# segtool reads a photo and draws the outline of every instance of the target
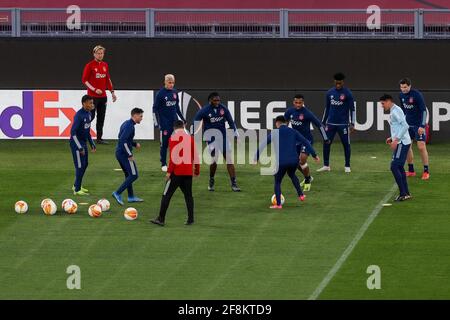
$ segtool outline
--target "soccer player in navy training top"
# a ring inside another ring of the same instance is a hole
[[[394,176],[396,182],[399,188],[400,194],[396,197],[395,201],[403,201],[411,199],[411,196],[408,187],[406,175],[404,168],[404,166],[411,144],[411,140],[408,131],[409,127],[404,113],[400,107],[394,104],[392,96],[386,94],[380,97],[381,105],[385,111],[390,111],[390,118],[389,122],[391,127],[391,136],[387,138],[386,143],[389,144],[393,152],[391,164],[391,170]]]
[[[175,77],[171,74],[165,74],[164,87],[160,89],[155,98],[153,109],[154,125],[160,129],[160,156],[161,168],[163,172],[167,172],[167,151],[170,137],[173,132],[173,124],[179,118],[185,122],[185,119],[180,109],[179,103],[178,92],[174,87],[175,83]]]
[[[89,195],[88,190],[82,187],[82,180],[88,165],[88,153],[87,143],[88,141],[93,153],[97,150],[90,133],[92,117],[91,112],[94,108],[93,98],[88,95],[84,95],[81,100],[82,104],[82,108],[75,114],[71,129],[70,142],[70,147],[72,152],[75,169],[75,174],[76,176],[73,188],[74,195]]]
[[[307,152],[311,154],[316,162],[319,162],[320,160],[315,151],[307,139],[301,135],[298,131],[288,127],[284,116],[276,116],[276,129],[274,130],[268,135],[266,140],[261,143],[256,153],[254,161],[258,161],[262,150],[269,144],[273,142],[275,149],[275,154],[277,163],[277,170],[274,176],[274,188],[277,204],[269,207],[272,209],[281,209],[281,185],[283,177],[287,173],[291,179],[299,197],[300,202],[305,200],[305,196],[302,191],[299,181],[295,173],[298,166],[298,156],[296,146],[300,144],[305,146]]]
[[[232,191],[237,192],[241,191],[237,184],[235,169],[231,155],[231,148],[227,138],[225,123],[226,121],[234,131],[235,138],[239,137],[236,126],[228,109],[225,105],[221,104],[220,96],[217,92],[213,92],[208,97],[209,104],[198,111],[194,119],[195,122],[203,121],[204,133],[207,137],[207,142],[211,157],[212,157],[212,163],[210,166],[210,176],[208,190],[213,192],[215,182],[214,178],[217,167],[217,163],[218,151],[220,151],[225,159],[227,164],[227,169],[230,177]],[[215,138],[214,133],[219,134],[217,142]],[[215,128],[218,132],[214,132]]]
[[[125,180],[122,184],[112,195],[120,205],[124,204],[121,195],[126,188],[128,192],[128,203],[137,202],[142,202],[143,200],[135,196],[132,184],[138,177],[138,173],[133,153],[133,147],[140,148],[140,144],[134,141],[135,131],[135,125],[140,123],[143,118],[143,110],[139,108],[133,108],[131,112],[131,118],[123,123],[120,128],[118,136],[118,141],[116,149],[116,157],[125,175]]]
[[[331,170],[329,162],[331,146],[336,133],[340,135],[341,142],[344,148],[345,160],[345,173],[351,173],[350,162],[351,153],[350,144],[350,132],[354,132],[355,120],[355,109],[353,96],[350,90],[344,86],[345,75],[341,73],[336,73],[334,76],[335,87],[331,88],[326,95],[326,106],[322,121],[326,128],[326,132],[331,143],[324,143],[323,148],[324,166],[316,171],[318,172],[329,171]]]
[[[311,122],[318,128],[325,143],[329,143],[325,128],[318,118],[304,105],[304,95],[298,94],[294,96],[293,104],[294,106],[290,108],[285,112],[284,117],[291,126],[305,137],[312,146],[313,142],[313,137],[311,131]],[[297,147],[297,152],[300,158],[300,162],[298,168],[303,174],[305,178],[302,182],[301,185],[304,191],[309,191],[311,187],[311,183],[313,179],[310,175],[310,172],[307,161],[309,154],[306,149],[306,145],[299,144]]]
[[[400,91],[401,89],[400,98],[401,106],[406,116],[409,127],[409,132],[411,139],[416,140],[423,164],[424,169],[422,177],[423,180],[428,180],[430,176],[429,171],[429,161],[428,152],[426,146],[426,127],[427,111],[423,96],[419,91],[411,88],[411,79],[405,78],[400,80]],[[415,176],[413,161],[413,156],[412,143],[409,151],[407,160],[408,164],[408,169],[407,176]]]

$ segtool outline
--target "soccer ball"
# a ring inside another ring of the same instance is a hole
[[[66,199],[62,201],[61,207],[64,211],[64,207],[67,202],[72,201],[73,203],[73,200],[71,199]]]
[[[62,202],[63,209],[64,211],[69,214],[73,214],[77,212],[78,206],[76,202],[71,199],[67,199]]]
[[[138,217],[138,212],[135,208],[129,207],[131,208],[127,208],[124,212],[124,215],[125,219],[130,221],[132,220],[136,220]]]
[[[110,202],[106,199],[100,199],[97,203],[98,206],[99,204],[100,208],[101,206],[102,212],[108,211],[110,208]]]
[[[15,203],[15,211],[18,213],[26,213],[28,210],[28,206],[26,202],[21,200]]]
[[[41,204],[42,208],[43,211],[45,215],[53,215],[56,213],[57,209],[57,207],[53,200],[49,199],[44,199]]]
[[[277,205],[276,196],[277,195],[273,194],[271,199],[271,203],[274,205]],[[285,199],[283,195],[281,193],[281,205],[283,205],[285,201]]]
[[[42,200],[41,204],[41,208],[43,209],[45,202],[52,201],[51,199],[47,198],[43,200]]]
[[[94,204],[90,206],[88,210],[88,213],[91,217],[96,218],[100,217],[102,214],[102,209],[99,205],[95,204]]]

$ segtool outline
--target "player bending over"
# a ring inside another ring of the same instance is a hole
[[[313,137],[311,133],[311,122],[318,128],[325,143],[329,143],[325,128],[318,118],[305,106],[303,95],[297,94],[294,98],[292,107],[287,110],[284,115],[285,119],[291,124],[292,128],[296,130],[306,138],[312,146],[313,144]],[[306,146],[298,144],[297,147],[297,152],[300,158],[300,162],[298,168],[303,174],[305,178],[300,184],[304,191],[310,191],[311,183],[313,179],[310,175],[310,171],[307,162],[309,154],[306,149]]]
[[[315,161],[319,162],[320,160],[315,151],[307,139],[301,135],[298,131],[288,127],[284,116],[278,116],[276,119],[276,128],[268,135],[267,140],[262,142],[257,151],[255,157],[255,162],[259,161],[260,153],[268,144],[273,143],[275,148],[275,154],[277,167],[277,171],[274,175],[274,188],[277,204],[269,207],[272,209],[281,209],[281,185],[284,175],[287,173],[291,180],[297,192],[300,201],[305,201],[305,196],[302,191],[299,181],[295,173],[298,166],[298,156],[296,146],[300,144],[304,145],[308,153],[312,155]]]
[[[404,201],[412,198],[411,197],[408,186],[404,165],[407,157],[408,151],[411,145],[411,140],[408,131],[409,126],[406,119],[405,115],[400,107],[394,104],[392,96],[386,94],[380,97],[381,105],[385,111],[390,111],[390,116],[391,136],[387,138],[386,143],[389,144],[393,152],[391,164],[391,171],[399,188],[400,194],[396,197],[395,201]]]

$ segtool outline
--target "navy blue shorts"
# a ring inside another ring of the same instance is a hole
[[[225,134],[222,142],[214,140],[210,141],[207,141],[208,149],[209,152],[211,157],[213,158],[217,156],[219,151],[224,157],[230,155],[231,153],[231,146],[229,141],[226,136]]]
[[[327,136],[331,142],[333,141],[336,134],[337,132],[340,137],[342,143],[351,145],[350,144],[350,140],[349,127],[348,125],[337,125],[327,124],[325,128]]]
[[[307,150],[307,149],[306,145],[302,144],[299,144],[296,146],[297,154],[300,156],[301,153],[303,153],[307,155],[308,156],[310,156],[310,154]],[[313,141],[309,141],[312,147],[313,144]]]
[[[418,131],[419,127],[417,126],[410,126],[409,129],[409,133],[410,137],[412,140],[421,141],[426,141],[426,131],[421,135],[419,135]]]

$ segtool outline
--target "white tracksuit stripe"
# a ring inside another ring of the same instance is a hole
[[[128,143],[124,143],[124,147],[127,152],[129,156],[132,156],[132,154],[127,144]]]
[[[77,162],[77,166],[80,170],[81,169],[81,165],[82,167],[81,162],[80,153],[77,149],[76,154]]]
[[[403,144],[402,146],[401,142],[399,145],[398,143],[398,150],[397,148],[396,158],[398,159],[400,156]]]
[[[136,175],[137,174],[136,171],[135,165],[133,161],[129,160],[130,168],[131,166],[132,175]]]
[[[326,134],[326,133],[323,127],[320,127],[320,130],[323,136],[323,137],[327,137]]]
[[[82,147],[76,135],[75,136],[74,134],[73,139],[76,145],[80,150]]]
[[[163,195],[165,196],[169,188],[171,181],[170,179],[169,179],[166,184],[166,186],[164,190]]]

